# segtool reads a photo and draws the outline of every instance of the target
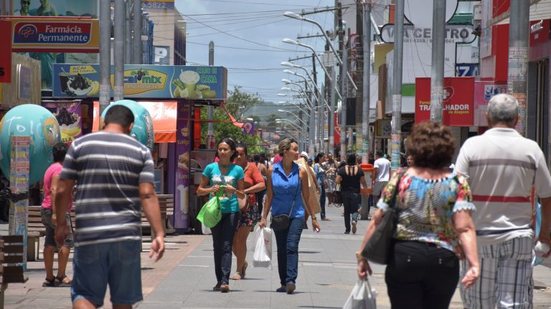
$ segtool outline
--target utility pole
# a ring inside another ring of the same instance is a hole
[[[142,43],[141,39],[142,29],[142,0],[134,0],[133,13],[133,48],[132,53],[133,51],[133,56],[132,63],[139,64],[143,63],[142,48]]]
[[[527,112],[527,81],[529,26],[529,15],[530,1],[522,0],[511,0],[510,5],[509,45],[508,78],[508,93],[514,96],[519,101],[519,118],[515,128],[521,135],[526,136]]]
[[[445,45],[445,23],[446,1],[438,0],[433,0],[433,14],[432,37],[432,53],[431,92],[430,117],[431,121],[442,123],[442,112],[443,108],[442,104],[443,98],[443,83],[444,67]]]
[[[124,97],[124,58],[125,26],[125,17],[126,13],[125,2],[124,0],[114,0],[115,5],[114,18],[114,53],[115,75],[114,98],[115,101],[122,100]]]
[[[100,9],[100,53],[99,57],[100,63],[100,90],[99,94],[100,110],[100,116],[103,111],[110,103],[111,91],[110,77],[111,61],[110,57],[111,51],[111,35],[112,27],[110,1],[101,1],[99,9]]]
[[[210,104],[207,108],[207,117],[208,121],[207,134],[207,149],[214,149],[215,147],[214,133],[213,122],[213,108]],[[214,42],[210,40],[209,45],[209,66],[213,66],[214,64]]]
[[[126,8],[125,31],[125,62],[123,63],[128,64],[133,63],[132,56],[133,58],[133,54],[132,47],[133,49],[132,29],[132,13],[133,9],[132,8],[132,0],[125,0],[126,4]]]
[[[348,70],[347,59],[347,52],[344,38],[345,32],[346,34],[345,25],[346,24],[343,20],[342,15],[342,3],[339,1],[336,2],[337,12],[337,18],[338,30],[337,30],[339,42],[339,49],[342,61],[342,65],[340,69],[341,95],[341,103],[340,126],[340,157],[341,161],[346,161],[346,106],[347,74]]]
[[[319,112],[320,108],[319,107],[323,105],[323,100],[315,94],[315,89],[313,89],[313,92],[315,100],[310,101],[316,104],[312,104],[312,111],[314,114],[314,127],[316,123],[320,123],[322,118]],[[314,88],[317,87],[317,81],[316,60],[315,53],[312,53],[312,76],[314,83]],[[321,132],[318,125],[316,132],[316,147],[315,151],[314,156],[321,151],[322,142],[321,141]],[[317,110],[315,113],[315,108]],[[317,117],[315,116],[317,113]]]
[[[371,44],[371,25],[370,21],[372,1],[370,0],[363,0],[363,7],[362,26],[363,34],[363,76],[362,121],[362,163],[368,163],[369,151],[369,126],[370,92],[370,78],[371,68],[370,64]]]
[[[391,169],[396,171],[400,166],[401,128],[402,94],[402,75],[403,53],[403,33],[404,11],[404,0],[395,0],[394,35],[393,68],[392,103],[392,114],[391,151]]]
[[[326,126],[325,111],[324,113],[325,106],[324,102],[326,102],[325,98],[326,96],[326,91],[325,82],[321,87],[321,94],[319,95],[318,102],[318,110],[319,120],[318,120],[320,136],[320,152],[321,152],[325,151],[327,153],[325,150],[325,124]]]
[[[337,68],[335,62],[331,68],[331,80],[330,85],[331,83],[330,94],[330,110],[328,114],[329,120],[329,153],[334,154],[336,158],[334,141],[335,129],[335,109],[337,97],[336,99],[336,72]]]

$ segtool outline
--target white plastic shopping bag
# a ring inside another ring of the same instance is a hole
[[[375,289],[372,289],[369,282],[366,277],[366,280],[359,280],[354,287],[343,307],[343,309],[376,309],[376,293]]]
[[[257,226],[254,231],[256,242],[253,258],[253,267],[262,267],[271,269],[272,251],[272,230],[269,228],[261,228]]]
[[[205,225],[202,223],[201,222],[202,234],[205,235],[210,235],[212,233],[210,228]]]

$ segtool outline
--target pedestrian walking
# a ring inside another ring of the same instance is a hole
[[[267,180],[267,192],[265,205],[259,226],[265,228],[268,214],[271,210],[272,218],[276,216],[288,216],[288,225],[279,231],[272,225],[276,237],[278,268],[281,287],[275,291],[284,293],[293,294],[296,288],[296,281],[298,273],[298,251],[301,234],[304,227],[304,218],[306,211],[311,217],[313,230],[319,232],[320,228],[314,213],[313,205],[309,205],[308,173],[305,168],[301,168],[294,161],[298,159],[298,142],[291,138],[285,138],[279,143],[278,150],[282,160],[269,169]],[[305,206],[302,202],[307,201]]]
[[[233,280],[239,280],[245,278],[248,265],[246,260],[247,248],[247,238],[260,218],[259,208],[257,202],[257,193],[266,189],[265,181],[260,172],[255,162],[249,162],[247,150],[247,146],[242,143],[238,143],[236,147],[237,156],[234,163],[243,168],[244,172],[244,189],[243,191],[246,195],[246,205],[241,211],[241,215],[239,220],[238,227],[233,239],[232,251],[236,257],[236,273],[230,278]]]
[[[381,193],[383,189],[387,184],[390,178],[391,163],[384,155],[382,151],[376,151],[376,159],[374,162],[375,177],[373,187],[373,191],[372,193],[375,204],[381,197]],[[368,216],[368,220],[370,219],[369,214],[371,204],[368,204],[368,208],[367,210]]]
[[[355,153],[351,153],[347,155],[346,165],[340,168],[337,173],[336,183],[340,185],[344,209],[344,214],[345,234],[350,234],[350,230],[354,235],[357,230],[357,223],[359,214],[358,211],[361,200],[360,189],[367,188],[367,183],[364,176],[364,173],[358,164],[356,159],[357,157]],[[352,228],[351,225],[351,218],[352,220]]]
[[[471,215],[475,208],[471,201],[471,196],[469,186],[465,178],[449,172],[448,168],[455,150],[453,138],[449,129],[437,123],[425,122],[414,126],[411,134],[406,143],[407,151],[413,158],[413,167],[395,173],[383,191],[372,220],[364,235],[360,251],[356,253],[358,260],[358,274],[361,279],[372,273],[369,263],[360,253],[390,207],[397,209],[397,219],[390,256],[385,272],[385,280],[392,309],[411,308],[432,308],[443,309],[448,308],[459,279],[459,262],[458,255],[465,255],[468,268],[461,281],[464,287],[471,287],[476,281],[479,275],[475,229]]]
[[[56,206],[55,201],[58,188],[58,184],[63,165],[63,161],[67,152],[67,146],[63,143],[57,143],[52,147],[53,163],[46,169],[43,181],[44,198],[41,204],[41,214],[42,222],[45,227],[45,238],[43,254],[46,273],[45,281],[42,287],[57,287],[55,286],[67,287],[71,286],[72,281],[66,274],[66,268],[69,258],[70,251],[73,245],[73,236],[70,219],[70,214],[66,213],[63,217],[67,220],[67,224],[69,228],[68,233],[61,247],[57,247],[55,238],[56,220]],[[58,255],[58,267],[56,277],[53,273],[54,255],[57,248]],[[72,201],[69,201],[68,211],[70,212],[72,208]]]
[[[120,104],[109,107],[104,120],[105,126],[102,131],[86,135],[75,140],[70,146],[64,161],[55,202],[57,220],[56,239],[59,246],[66,238],[68,227],[65,215],[69,208],[74,185],[78,183],[75,202],[75,249],[73,261],[74,274],[71,291],[73,308],[89,308],[102,307],[107,286],[109,285],[112,305],[118,308],[131,308],[133,304],[142,300],[141,271],[141,212],[142,208],[156,236],[151,242],[150,255],[154,260],[160,259],[164,252],[164,230],[161,223],[159,204],[154,188],[154,164],[149,149],[129,135],[134,124],[134,116],[130,109]]]
[[[235,141],[230,138],[223,138],[217,145],[217,152],[218,162],[213,162],[206,166],[203,172],[200,184],[197,190],[197,196],[203,196],[208,194],[212,195],[221,190],[222,194],[220,198],[220,202],[222,217],[218,224],[211,228],[212,234],[214,254],[215,271],[217,282],[212,291],[219,291],[223,293],[229,292],[229,279],[231,270],[232,256],[232,249],[234,234],[237,228],[240,216],[240,209],[244,208],[246,204],[246,199],[244,179],[244,172],[242,167],[233,163],[238,154]]]
[[[326,220],[326,214],[325,210],[326,202],[326,180],[325,182],[326,177],[326,173],[325,169],[323,165],[326,159],[326,155],[322,152],[317,154],[314,160],[314,164],[313,169],[316,175],[317,180],[320,191],[320,205],[321,211],[320,215],[322,220]]]
[[[259,155],[257,154],[253,156],[253,160],[256,166],[260,172],[264,180],[264,182],[266,182],[267,172],[268,169],[264,155]],[[256,197],[257,201],[258,209],[259,214],[262,214],[265,192],[266,194],[266,189],[265,189],[256,193]]]
[[[468,176],[477,210],[474,216],[480,255],[481,277],[473,289],[460,289],[465,308],[532,308],[533,282],[532,276],[533,272],[532,260],[535,238],[546,245],[551,245],[551,179],[544,154],[536,142],[523,137],[514,129],[519,119],[519,103],[513,96],[506,94],[499,94],[492,97],[488,103],[486,116],[490,129],[480,136],[469,138],[461,148],[455,166],[457,172]],[[533,188],[542,205],[542,218],[540,234],[536,236],[532,227],[533,211],[533,203],[531,196]]]

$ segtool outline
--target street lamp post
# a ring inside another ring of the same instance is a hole
[[[332,44],[330,39],[327,35],[323,28],[319,23],[314,20],[305,17],[301,15],[294,12],[288,11],[283,14],[283,15],[287,17],[315,24],[320,30],[324,36],[332,52],[335,56],[339,64],[340,65],[344,64],[342,60],[339,56],[337,52]],[[347,76],[355,90],[357,90],[357,87],[351,75],[350,75],[348,71],[346,71]]]

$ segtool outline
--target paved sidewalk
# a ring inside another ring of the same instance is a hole
[[[356,281],[356,266],[354,254],[358,247],[368,221],[360,221],[357,235],[344,235],[344,226],[340,208],[327,207],[328,217],[332,221],[322,221],[322,232],[315,235],[311,230],[304,231],[300,245],[299,275],[295,294],[276,293],[275,289],[279,287],[279,282],[276,264],[272,269],[256,268],[252,267],[253,236],[249,237],[248,262],[247,277],[243,280],[230,282],[231,293],[225,294],[211,291],[215,281],[213,262],[212,241],[211,236],[189,235],[168,236],[166,256],[158,263],[152,263],[147,257],[147,252],[142,253],[142,270],[144,301],[136,307],[143,309],[148,308],[290,308],[341,308]],[[70,295],[69,288],[45,288],[41,286],[45,276],[42,261],[29,263],[29,281],[24,284],[10,284],[5,297],[6,308],[70,308]],[[534,308],[551,308],[551,269],[543,266],[537,266],[534,273],[536,289],[534,293]],[[374,275],[369,279],[378,292],[377,303],[379,309],[390,308],[384,281],[384,266],[374,265]],[[456,292],[450,308],[462,308],[460,297]],[[111,308],[107,295],[104,308]],[[144,250],[150,245],[144,242]],[[276,253],[274,241],[274,259]],[[72,267],[68,265],[70,275]]]

